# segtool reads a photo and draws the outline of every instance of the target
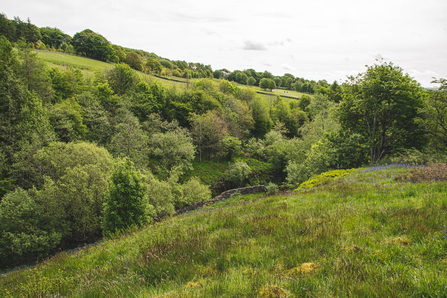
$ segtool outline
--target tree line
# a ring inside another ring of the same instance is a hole
[[[40,28],[31,23],[29,17],[26,22],[17,17],[10,20],[3,12],[0,16],[0,35],[4,36],[13,44],[21,40],[33,45],[35,49],[65,52],[103,61],[118,63],[125,63],[135,70],[166,76],[175,76],[189,79],[206,78],[226,79],[243,85],[256,86],[266,90],[270,90],[278,88],[312,94],[319,93],[328,94],[330,88],[337,91],[339,87],[336,81],[330,86],[326,80],[317,81],[295,77],[291,74],[287,73],[282,76],[274,76],[269,71],[257,72],[253,69],[229,71],[227,69],[213,70],[210,65],[181,61],[173,61],[142,50],[131,49],[113,44],[100,34],[89,29],[77,33],[72,37],[58,28],[44,27]]]

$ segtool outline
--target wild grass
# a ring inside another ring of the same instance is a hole
[[[298,191],[269,196],[261,195],[239,196],[148,226],[138,231],[131,231],[108,240],[70,252],[63,252],[32,267],[26,267],[3,273],[0,278],[0,296],[5,297],[193,297],[447,297],[447,269],[447,181],[435,181],[416,183],[395,178],[415,168],[392,164],[392,166],[361,169],[329,183]]]
[[[83,70],[87,70],[91,72],[95,70],[95,69],[99,69],[112,68],[114,64],[104,62],[97,60],[81,57],[64,53],[54,52],[36,51],[39,58],[43,60],[52,66],[67,67],[69,66],[75,68]]]

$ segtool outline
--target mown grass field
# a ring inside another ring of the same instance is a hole
[[[308,189],[271,196],[261,195],[237,196],[213,205],[150,225],[140,230],[117,236],[113,239],[79,248],[71,252],[63,252],[35,266],[22,268],[3,273],[0,278],[0,296],[5,297],[152,297],[447,297],[447,181],[433,181],[422,183],[395,178],[412,170],[406,166],[393,165],[382,167],[360,169],[333,181]]]

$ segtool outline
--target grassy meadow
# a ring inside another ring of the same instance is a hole
[[[0,297],[289,297],[447,297],[447,291],[447,182],[437,178],[414,181],[409,173],[420,168],[400,165],[356,169],[345,176],[316,184],[298,191],[270,195],[262,194],[234,197],[192,212],[158,222],[137,231],[130,231],[101,242],[79,248],[69,252],[62,252],[34,266],[18,268],[0,275]]]
[[[95,70],[99,70],[111,68],[113,67],[113,63],[108,63],[97,60],[82,57],[59,52],[41,51],[37,51],[38,57],[47,63],[49,67],[55,67],[64,70],[68,67],[70,67],[81,70],[86,76],[93,75]],[[173,88],[182,89],[186,88],[188,83],[193,83],[198,79],[188,79],[171,76],[163,77],[150,75],[143,72],[137,71],[138,74],[143,81],[150,82],[154,81],[162,85],[167,88]],[[270,92],[263,90],[257,86],[250,87],[236,83],[235,84],[241,88],[251,88],[265,98],[276,98],[276,95],[284,96],[289,100],[293,100],[293,98],[299,99],[304,93],[289,90],[275,89]],[[221,80],[213,79],[217,83]]]
[[[105,69],[114,67],[112,63],[108,63],[93,59],[86,58],[78,56],[58,52],[36,51],[39,58],[46,62],[50,67],[57,67],[65,69],[67,67],[71,67],[93,73],[94,69]]]

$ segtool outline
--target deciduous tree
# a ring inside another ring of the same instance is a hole
[[[343,129],[360,134],[368,145],[371,164],[377,163],[384,155],[395,152],[400,148],[420,148],[424,143],[422,126],[414,120],[422,116],[420,110],[423,105],[424,92],[420,85],[399,67],[389,63],[381,63],[368,67],[366,72],[349,78],[339,110],[338,116]]]

